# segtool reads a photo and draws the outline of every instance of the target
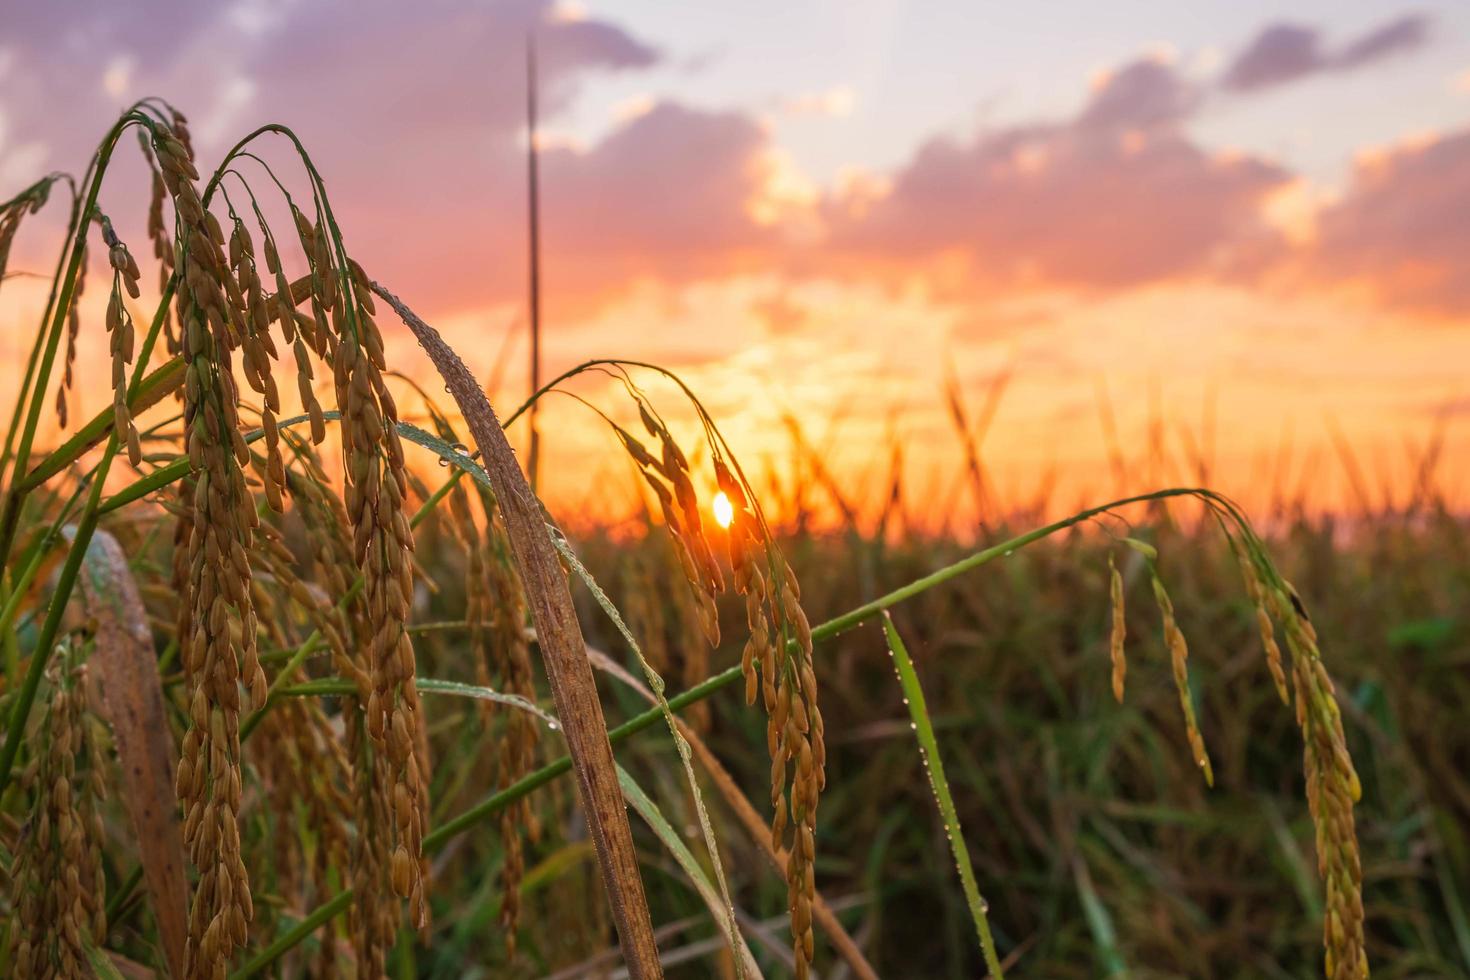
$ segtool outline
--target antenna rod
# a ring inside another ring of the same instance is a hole
[[[531,343],[530,364],[530,386],[533,396],[540,388],[540,292],[539,269],[539,210],[537,120],[537,79],[534,35],[530,35],[527,42],[528,184],[529,250],[529,314]],[[528,418],[529,431],[528,478],[533,491],[537,490],[539,462],[539,433],[537,425],[538,400],[531,403]]]

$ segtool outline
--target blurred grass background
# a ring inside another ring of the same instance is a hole
[[[1301,977],[1321,974],[1321,894],[1303,785],[1301,735],[1273,689],[1236,564],[1217,528],[1186,504],[1080,526],[920,596],[893,611],[923,683],[968,846],[1001,951],[1018,977]],[[1271,552],[1310,610],[1342,702],[1350,746],[1365,788],[1359,809],[1369,949],[1377,977],[1470,977],[1470,727],[1462,721],[1470,696],[1470,526],[1427,496],[1406,508],[1344,520],[1284,507],[1261,526]],[[983,971],[957,876],[878,622],[820,644],[816,654],[829,742],[828,784],[818,820],[818,885],[884,977],[975,977]],[[549,829],[527,858],[532,870],[519,966],[484,968],[480,975],[596,972],[612,936],[600,911],[591,867],[561,783],[536,799]],[[795,515],[781,543],[803,582],[803,601],[814,624],[1039,522],[1024,517],[990,528],[976,544],[904,530],[806,530]],[[670,680],[671,693],[738,660],[740,608],[726,607],[726,644],[701,652],[661,530],[642,534],[583,533],[576,546]],[[441,976],[475,975],[464,954],[483,943],[472,924],[494,921],[495,835],[474,834],[441,858],[434,901],[458,941],[443,937],[419,950],[418,972]],[[708,912],[646,827],[637,826],[651,902],[675,976],[705,977],[723,967]],[[771,975],[783,975],[785,888],[714,792],[707,794],[746,929],[771,937],[750,946]],[[1145,570],[1113,537],[1131,533],[1152,542],[1191,649],[1191,681],[1217,778],[1207,789],[1189,753]],[[761,712],[744,707],[737,684],[689,715],[762,813],[769,780]],[[697,826],[668,737],[653,729],[619,748],[619,758],[691,838]],[[1111,547],[1125,576],[1130,671],[1123,705],[1109,690],[1107,558]],[[459,616],[461,573],[441,529],[420,545],[436,590],[424,619]],[[426,675],[460,677],[463,644],[451,629],[421,636]],[[626,651],[585,591],[578,596],[588,642],[623,660]],[[610,724],[645,708],[639,698],[603,677]],[[441,767],[434,810],[448,813],[469,802]],[[478,727],[435,712],[436,743]],[[818,933],[818,973],[846,976]]]

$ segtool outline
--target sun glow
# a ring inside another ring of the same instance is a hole
[[[734,514],[732,503],[723,491],[718,491],[712,499],[712,507],[714,518],[721,528],[729,528],[733,520]]]

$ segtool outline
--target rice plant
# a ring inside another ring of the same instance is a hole
[[[294,132],[271,124],[243,137],[212,170],[199,169],[183,114],[151,98],[129,108],[105,136],[80,180],[51,174],[0,205],[0,267],[28,215],[70,203],[69,228],[0,456],[4,744],[0,744],[0,842],[7,881],[3,973],[26,978],[153,970],[186,977],[544,974],[600,964],[613,931],[629,976],[656,977],[681,962],[664,947],[671,875],[715,932],[704,970],[808,977],[824,948],[860,977],[878,973],[820,884],[824,843],[844,833],[818,816],[853,774],[830,764],[826,708],[831,648],[886,612],[942,595],[965,575],[1085,526],[1107,543],[1113,693],[1125,698],[1125,584],[1116,560],[1142,562],[1157,607],[1189,762],[1209,784],[1215,776],[1184,631],[1164,569],[1187,565],[1190,553],[1114,534],[1116,514],[1176,498],[1198,503],[1236,560],[1274,690],[1296,710],[1317,859],[1326,976],[1367,976],[1363,877],[1354,814],[1362,789],[1348,750],[1339,701],[1304,604],[1236,505],[1208,489],[1169,489],[1107,503],[931,567],[876,598],[812,624],[798,563],[698,395],[655,364],[589,359],[501,418],[445,339],[355,261],[321,175]],[[565,533],[530,489],[505,432],[541,398],[589,376],[611,379],[618,406],[589,403],[644,488],[650,534],[608,562]],[[980,895],[993,864],[969,861],[952,790],[912,663],[886,620],[990,973],[1027,961],[1028,941],[990,926]],[[105,254],[111,406],[87,421],[73,418],[87,365],[76,363],[88,253]],[[132,136],[148,166],[148,264],[97,204],[114,156]],[[734,686],[761,709],[766,741],[756,806],[718,760],[751,728],[741,718]],[[662,722],[677,754],[638,780],[613,750]],[[396,317],[427,356],[411,364],[390,363],[378,317]],[[785,941],[745,910],[774,879]],[[408,378],[435,372],[453,404],[441,406]],[[699,438],[681,445],[665,414],[692,413]],[[731,860],[749,837],[763,856],[760,873]],[[685,689],[671,695],[662,674],[677,654]],[[675,405],[655,404],[647,379],[675,386]],[[630,804],[654,833],[640,845],[627,816]],[[151,316],[138,313],[148,281],[160,284]],[[1096,935],[1106,910],[1094,895],[1085,910]],[[56,410],[56,445],[44,448],[46,407]],[[290,168],[268,164],[267,147],[287,150]],[[734,622],[741,652],[720,645]],[[599,694],[595,668],[619,685]],[[297,383],[279,388],[282,359]]]

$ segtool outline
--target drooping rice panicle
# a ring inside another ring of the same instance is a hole
[[[1170,657],[1171,669],[1184,720],[1192,757],[1203,775],[1207,784],[1212,786],[1214,781],[1213,768],[1197,720],[1188,677],[1188,646],[1177,621],[1172,600],[1155,571],[1152,575],[1153,592],[1162,618],[1164,641]]]
[[[1119,704],[1123,702],[1127,667],[1125,650],[1126,624],[1123,581],[1111,552],[1108,559],[1109,569],[1109,585],[1111,608],[1111,626],[1109,642],[1110,658],[1112,666],[1111,686],[1115,699]]]
[[[70,639],[64,641],[51,669],[51,694],[43,722],[41,750],[25,780],[33,796],[30,820],[17,847],[10,875],[12,882],[11,971],[18,980],[89,976],[85,947],[105,939],[107,933],[101,853],[104,837],[98,806],[103,793],[102,758],[89,719],[80,650]]]
[[[239,750],[240,683],[247,689],[251,711],[263,706],[267,684],[256,653],[256,620],[250,591],[251,571],[248,556],[258,518],[242,471],[250,456],[240,431],[237,392],[231,370],[231,352],[238,339],[231,331],[224,238],[217,221],[205,210],[195,186],[198,175],[184,141],[161,126],[154,131],[153,149],[177,215],[182,279],[177,302],[185,370],[184,437],[191,468],[190,500],[177,545],[188,554],[182,585],[180,648],[190,687],[189,721],[179,763],[178,790],[185,809],[184,840],[200,876],[191,909],[185,971],[192,977],[223,977],[234,950],[245,944],[254,907],[241,852],[238,819],[242,792]]]
[[[403,451],[396,426],[398,409],[382,375],[385,368],[382,340],[373,317],[373,302],[366,278],[355,264],[335,273],[326,234],[320,224],[313,226],[297,211],[297,226],[314,268],[312,302],[320,317],[329,311],[334,325],[333,368],[337,402],[343,417],[341,432],[346,481],[344,501],[353,533],[354,558],[365,581],[363,592],[368,616],[368,670],[371,687],[364,704],[366,725],[377,752],[385,753],[390,779],[394,846],[387,861],[393,891],[409,903],[410,918],[418,929],[428,925],[426,887],[428,867],[421,840],[427,829],[427,785],[422,756],[422,720],[415,678],[415,656],[407,625],[413,586],[413,538],[404,503],[407,487]]]

